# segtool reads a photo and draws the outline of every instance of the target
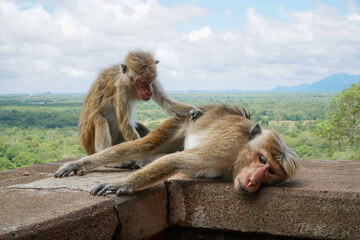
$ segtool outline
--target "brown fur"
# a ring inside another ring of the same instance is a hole
[[[156,69],[156,65],[154,57],[152,53],[139,50],[135,50],[130,52],[129,53],[125,60],[126,65],[131,69],[137,74],[141,76],[151,78],[155,78],[157,74]]]
[[[156,61],[151,53],[139,50],[135,50],[128,53],[125,59],[125,65],[118,64],[105,69],[100,73],[88,92],[81,110],[79,119],[78,128],[81,146],[87,154],[92,154],[119,143],[134,140],[146,135],[150,130],[140,123],[136,124],[131,118],[133,114],[135,102],[140,100],[137,84],[135,79],[139,76],[148,78],[145,80],[150,82],[147,89],[153,89],[153,93],[152,98],[170,114],[185,117],[192,116],[195,112],[199,116],[199,109],[193,106],[173,101],[165,92],[156,78]],[[106,138],[111,136],[111,142]]]
[[[72,171],[80,175],[90,171],[99,166],[110,163],[126,161],[132,159],[141,160],[159,154],[166,154],[145,167],[133,173],[123,180],[110,184],[103,184],[93,189],[92,194],[101,195],[107,191],[115,191],[119,194],[137,191],[168,177],[179,171],[184,173],[191,177],[221,177],[228,180],[233,180],[235,188],[241,192],[255,192],[262,183],[270,184],[286,180],[294,175],[299,164],[297,156],[288,148],[279,134],[271,130],[263,130],[253,133],[255,123],[248,119],[249,115],[244,110],[222,106],[208,105],[200,108],[204,111],[204,115],[195,122],[190,119],[176,117],[166,121],[143,138],[130,142],[125,142],[90,156],[85,157],[78,161],[67,163],[56,172],[55,177],[67,176]]]

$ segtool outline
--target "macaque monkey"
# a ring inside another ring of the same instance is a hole
[[[233,181],[235,189],[242,193],[251,193],[257,191],[262,184],[271,184],[283,181],[294,176],[299,164],[298,156],[287,147],[283,139],[276,131],[263,129],[250,120],[250,115],[245,110],[223,106],[210,105],[199,108],[204,111],[203,116],[196,121],[186,118],[174,117],[164,122],[143,138],[113,146],[93,155],[87,156],[77,161],[66,163],[55,173],[55,177],[66,177],[72,172],[78,175],[82,175],[91,171],[95,168],[108,163],[123,162],[132,159],[140,159],[160,153],[164,155],[143,168],[134,172],[125,178],[113,183],[102,183],[91,191],[91,195],[102,195],[108,191],[114,192],[118,195],[135,192],[167,178],[180,171],[190,177],[200,177],[215,178],[220,177],[224,179]]]
[[[79,119],[78,128],[81,145],[85,152],[90,155],[122,142],[135,140],[148,134],[150,130],[142,124],[134,121],[134,106],[137,101],[147,101],[151,98],[171,115],[182,117],[187,117],[191,116],[194,120],[201,116],[202,112],[201,110],[193,106],[173,101],[165,92],[157,79],[157,74],[156,65],[159,61],[155,59],[151,53],[140,50],[135,50],[128,53],[123,64],[115,65],[103,70],[99,75],[93,84],[88,93],[83,104]]]

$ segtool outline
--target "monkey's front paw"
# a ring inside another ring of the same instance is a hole
[[[84,166],[81,165],[77,163],[67,163],[60,167],[59,170],[55,173],[54,177],[57,178],[65,177],[69,176],[70,173],[73,172],[77,175],[80,176],[84,175],[86,171],[85,170]]]
[[[203,111],[198,108],[194,107],[190,110],[190,114],[193,120],[195,120],[199,118],[203,113]]]
[[[105,194],[105,193],[109,191],[109,192],[116,193],[118,196],[122,194],[128,194],[133,192],[131,188],[125,185],[116,185],[105,183],[103,183],[92,189],[90,193],[92,195],[96,195],[100,196]]]

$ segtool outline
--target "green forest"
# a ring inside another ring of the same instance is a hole
[[[209,104],[224,104],[246,108],[249,112],[253,113],[252,120],[259,123],[265,128],[275,129],[283,135],[288,145],[303,159],[340,160],[360,160],[360,148],[358,142],[332,141],[322,130],[331,131],[325,120],[336,93],[315,92],[297,93],[243,92],[171,92],[170,95],[176,100],[198,106]],[[85,155],[79,144],[77,133],[78,114],[86,94],[43,94],[41,95],[0,95],[0,170],[12,169],[37,163],[54,161],[76,157]],[[166,119],[170,117],[153,101],[138,103],[136,109],[136,119],[153,129]]]

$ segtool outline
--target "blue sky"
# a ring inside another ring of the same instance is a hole
[[[292,86],[305,83],[311,83],[327,76],[341,72],[352,74],[360,74],[358,64],[360,60],[360,0],[341,1],[337,0],[321,1],[270,0],[266,1],[202,0],[167,1],[163,0],[111,0],[107,1],[97,0],[27,0],[21,1],[1,0],[0,8],[0,94],[17,93],[33,93],[50,91],[57,93],[86,92],[101,69],[121,62],[128,51],[135,48],[151,50],[160,61],[158,67],[159,79],[167,90],[224,90],[228,89],[251,90],[267,90],[280,86]]]
[[[277,19],[279,21],[287,22],[287,20],[281,13],[278,8],[282,7],[284,12],[291,11],[308,11],[314,9],[316,5],[321,3],[326,5],[335,7],[341,14],[349,13],[347,4],[343,4],[347,1],[335,1],[337,0],[330,1],[290,0],[259,0],[255,1],[229,0],[189,0],[177,1],[161,0],[158,2],[168,7],[174,7],[179,5],[179,3],[184,4],[194,4],[208,10],[209,11],[208,15],[200,19],[195,20],[185,24],[180,24],[177,26],[180,30],[187,31],[192,31],[195,27],[199,28],[205,25],[209,25],[215,31],[222,32],[222,31],[243,29],[246,19],[245,15],[249,7],[257,10],[255,11],[265,17]],[[227,16],[226,11],[231,11],[231,17]]]

